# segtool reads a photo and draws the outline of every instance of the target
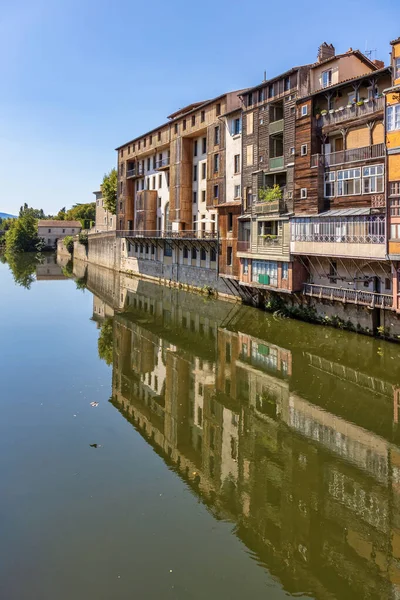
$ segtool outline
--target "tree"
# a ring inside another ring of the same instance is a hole
[[[6,252],[34,252],[43,248],[43,241],[39,238],[37,228],[37,222],[33,215],[28,211],[22,214],[19,218],[14,220],[5,236],[6,242]]]
[[[28,214],[32,215],[35,219],[45,219],[46,217],[45,213],[44,213],[43,209],[34,209],[36,208],[29,207],[27,203],[24,203],[24,205],[20,207],[19,216],[20,217],[24,216],[24,215]]]
[[[56,216],[56,219],[59,220],[65,220],[66,212],[66,207],[62,207],[64,208],[61,208]]]
[[[73,254],[74,246],[74,240],[73,236],[67,236],[63,239],[63,243],[65,247],[70,254]]]
[[[113,318],[110,317],[102,323],[99,337],[98,342],[98,351],[100,359],[105,361],[107,365],[111,365],[113,361]]]
[[[30,289],[31,285],[35,280],[36,267],[43,261],[42,255],[38,254],[26,254],[11,252],[5,252],[4,258],[12,272],[15,283],[27,289]]]
[[[91,223],[95,221],[95,213],[96,207],[95,202],[91,202],[93,203],[77,204],[75,205],[65,213],[65,220],[79,220],[81,223],[83,228],[89,229],[91,227]]]
[[[114,167],[109,173],[104,175],[102,185],[103,206],[113,215],[117,214],[116,213],[117,195],[117,172]]]

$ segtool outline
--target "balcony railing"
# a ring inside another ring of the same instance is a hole
[[[271,170],[278,169],[282,169],[284,166],[284,156],[281,156],[279,157],[270,158],[269,161],[269,169]]]
[[[319,123],[322,127],[339,123],[355,118],[359,118],[365,115],[384,110],[384,97],[368,100],[362,106],[357,106],[357,104],[353,104],[350,106],[343,107],[330,111],[326,114],[321,116]]]
[[[321,154],[316,154],[311,156],[311,167],[315,167],[319,166],[328,167],[349,163],[358,162],[363,162],[368,160],[372,160],[385,157],[385,144],[383,143],[373,145],[359,148],[344,150],[323,155]]]
[[[136,177],[140,177],[144,175],[144,169],[142,165],[140,164],[138,164],[134,167],[126,171],[126,178]]]
[[[333,300],[337,300],[345,303],[349,303],[367,306],[374,308],[392,309],[393,303],[393,299],[392,295],[353,289],[344,288],[329,286],[325,286],[306,283],[308,284],[304,284],[303,294],[321,299]]]
[[[181,231],[157,230],[118,230],[116,233],[117,237],[126,238],[146,238],[167,239],[165,240],[174,239],[201,240],[218,240],[218,232],[200,231],[191,231],[187,230]]]
[[[274,201],[270,202],[264,201],[266,202],[257,202],[252,204],[251,208],[252,214],[256,215],[257,214],[264,214],[283,213],[287,211],[286,203],[284,199]]]
[[[370,216],[346,217],[342,217],[300,218],[302,217],[294,218],[291,222],[291,242],[298,242],[348,243],[363,244],[384,244],[386,231],[386,217],[382,215],[368,215]]]
[[[156,169],[161,169],[169,166],[170,164],[170,157],[167,157],[156,161]]]
[[[241,240],[238,240],[237,245],[237,251],[240,252],[248,252],[250,249],[250,240],[245,241]]]
[[[284,129],[284,119],[281,119],[281,120],[270,122],[269,127],[269,134],[271,135],[279,133],[283,131]]]

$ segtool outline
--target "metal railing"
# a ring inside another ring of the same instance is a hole
[[[344,150],[323,155],[321,154],[316,154],[311,156],[311,167],[323,166],[327,167],[349,163],[360,162],[373,159],[384,158],[385,154],[385,144],[383,143],[357,148]]]
[[[297,242],[349,243],[370,244],[384,244],[386,233],[386,217],[383,215],[371,215],[369,216],[347,217],[304,218],[296,217],[291,222],[291,242]]]
[[[218,232],[200,231],[191,231],[187,230],[181,231],[157,230],[118,230],[116,233],[117,237],[126,238],[152,238],[169,240],[170,239],[181,239],[204,240],[218,240]]]
[[[248,252],[250,249],[250,240],[245,241],[241,240],[238,240],[237,245],[237,251],[240,252]]]
[[[135,177],[139,177],[144,175],[144,169],[142,165],[141,164],[137,164],[135,167],[126,171],[126,178]]]
[[[359,106],[355,103],[350,106],[341,107],[332,111],[328,111],[327,114],[321,115],[321,119],[319,121],[319,125],[324,126],[332,125],[338,123],[344,122],[344,121],[380,111],[384,109],[384,97],[370,100]]]
[[[158,169],[169,166],[170,164],[170,157],[167,157],[156,161],[156,169]]]
[[[383,294],[375,292],[337,287],[305,283],[303,290],[303,294],[308,296],[331,300],[337,300],[342,302],[362,305],[374,308],[374,307],[388,309],[392,309],[393,303],[393,296],[388,294]]]

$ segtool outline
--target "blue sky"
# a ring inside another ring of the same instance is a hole
[[[222,0],[185,1],[179,0],[159,1],[51,0],[4,0],[1,4],[0,39],[0,174],[1,188],[0,211],[15,213],[24,201],[51,214],[63,206],[90,201],[103,176],[116,162],[115,147],[164,122],[168,114],[191,102],[210,98],[223,92],[258,84],[263,79],[263,70],[271,77],[295,65],[315,61],[318,45],[324,41],[334,44],[339,53],[351,47],[377,49],[375,57],[388,62],[390,40],[400,35],[400,0],[348,0],[342,3],[289,0],[278,2],[255,0],[251,3]]]

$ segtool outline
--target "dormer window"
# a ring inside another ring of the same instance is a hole
[[[332,71],[330,68],[329,70],[323,71],[322,74],[322,87],[324,87],[324,88],[329,86],[332,85]]]

